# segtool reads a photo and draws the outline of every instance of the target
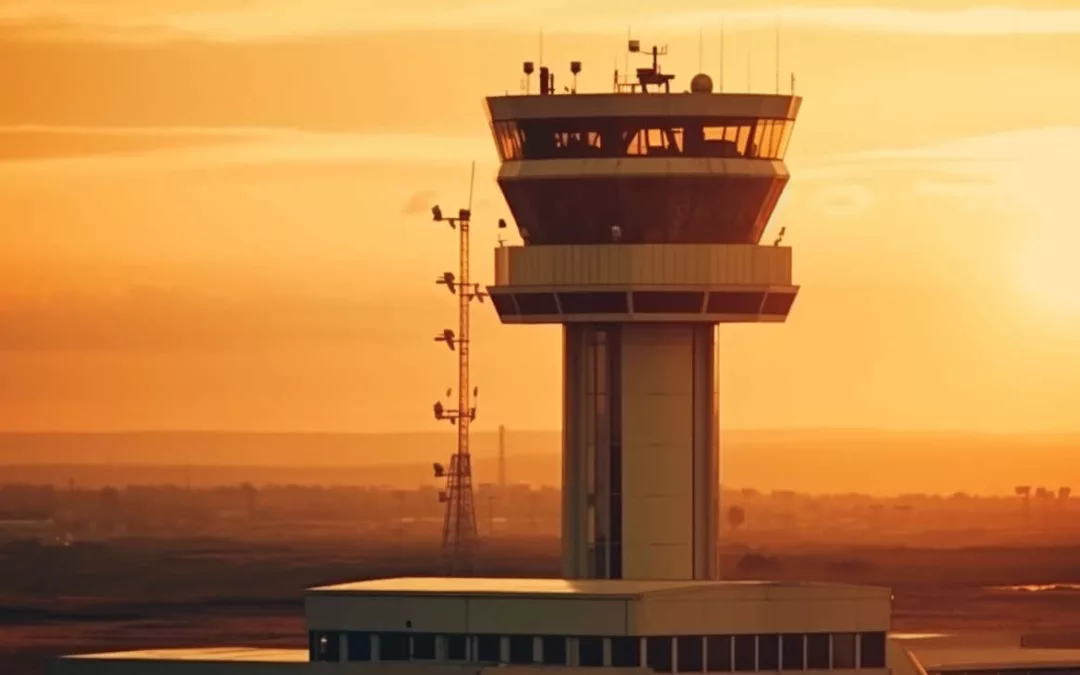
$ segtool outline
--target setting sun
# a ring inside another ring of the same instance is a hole
[[[997,178],[1000,195],[1024,224],[1017,236],[1016,281],[1021,293],[1032,306],[1052,319],[1080,320],[1080,267],[1077,263],[1077,253],[1080,249],[1080,222],[1076,215],[1077,185],[1072,167],[1080,144],[1080,132],[1068,129],[1048,131],[1035,146],[1042,150],[1032,151],[1031,146],[1015,148],[1014,159],[1005,164]]]
[[[1076,221],[1069,222],[1065,204],[1059,219],[1055,221],[1057,226],[1047,227],[1047,232],[1031,238],[1020,254],[1019,284],[1028,300],[1037,308],[1060,318],[1080,321],[1080,267],[1077,263],[1077,253],[1080,249],[1080,236]]]

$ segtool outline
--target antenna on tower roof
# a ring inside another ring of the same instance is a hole
[[[704,44],[703,27],[699,27],[699,66],[698,71],[699,73],[704,72]]]
[[[529,95],[531,88],[531,76],[534,72],[535,66],[532,61],[526,61],[523,63],[524,83],[524,94]]]
[[[752,49],[748,48],[747,53],[747,92],[752,94]]]
[[[543,27],[541,24],[539,31],[539,44],[538,65],[542,68],[544,64],[543,55]]]
[[[723,94],[724,86],[724,62],[725,48],[724,39],[725,35],[724,26],[724,21],[721,19],[720,32],[720,70],[718,86],[718,91]]]
[[[775,33],[775,91],[776,95],[779,95],[780,87],[780,23],[781,21],[779,13],[776,18]]]
[[[476,161],[474,160],[471,166],[470,183],[469,192],[468,207],[470,214],[473,206],[474,189],[475,185]]]

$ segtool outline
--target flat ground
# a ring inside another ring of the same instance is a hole
[[[50,548],[11,546],[0,549],[0,664],[4,673],[39,675],[51,655],[130,648],[200,646],[216,644],[304,647],[301,591],[308,586],[370,577],[443,574],[437,553],[430,545],[395,541],[295,541],[288,544],[205,540],[128,540]],[[725,550],[723,564],[725,577],[831,581],[890,585],[895,591],[894,630],[917,632],[1080,632],[1080,613],[1074,612],[1078,595],[1067,591],[1025,592],[991,590],[997,586],[1075,582],[1080,574],[1080,547],[946,549],[940,548],[873,548],[849,545],[824,548],[771,548],[750,552],[734,547]],[[486,576],[557,576],[559,547],[553,538],[495,541],[484,550],[476,573]]]

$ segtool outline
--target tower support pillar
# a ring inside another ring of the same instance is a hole
[[[717,533],[719,520],[719,482],[715,328],[713,324],[611,323],[577,323],[564,326],[563,571],[566,578],[718,579]]]

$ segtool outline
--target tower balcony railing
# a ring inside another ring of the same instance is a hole
[[[700,286],[716,287],[739,286],[792,286],[792,251],[789,247],[736,244],[595,244],[586,245],[504,246],[496,249],[494,286],[528,287],[533,286]]]

